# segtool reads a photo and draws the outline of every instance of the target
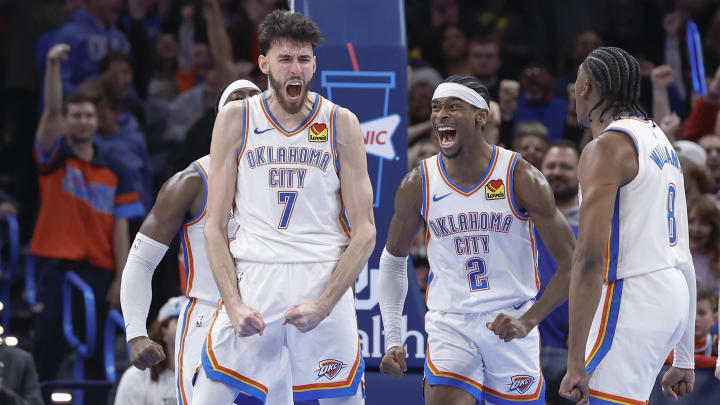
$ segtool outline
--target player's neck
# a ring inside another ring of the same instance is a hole
[[[471,187],[477,183],[487,171],[490,164],[493,152],[493,146],[481,139],[473,145],[465,146],[458,155],[452,158],[448,158],[441,154],[441,158],[448,176],[456,183],[464,187]]]
[[[296,111],[291,111],[285,107],[280,99],[281,95],[278,94],[271,88],[265,96],[266,98],[267,104],[272,114],[278,122],[281,125],[285,128],[290,129],[295,128],[301,124],[309,115],[312,111],[315,102],[316,94],[312,92],[308,91],[304,98],[300,108]]]
[[[608,126],[611,120],[610,116],[607,112],[602,117],[602,112],[604,109],[604,105],[600,105],[590,114],[591,124],[591,128],[592,137],[595,138],[599,136]]]

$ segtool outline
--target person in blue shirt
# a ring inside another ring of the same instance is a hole
[[[573,142],[566,140],[559,140],[551,144],[542,162],[541,170],[550,185],[554,195],[557,208],[564,214],[577,238],[579,218],[578,175],[577,170],[579,159],[578,152]],[[558,395],[559,386],[566,371],[568,350],[566,344],[569,325],[568,301],[565,301],[538,324],[541,337],[541,361],[543,374],[547,381],[546,402],[556,405],[573,404]],[[541,239],[539,234],[535,231],[538,253],[538,264],[541,287],[538,297],[542,296],[547,285],[557,269],[557,264]]]
[[[73,94],[79,84],[98,73],[98,64],[110,49],[127,54],[131,53],[130,43],[124,34],[115,27],[122,4],[122,0],[86,0],[87,7],[75,12],[66,23],[61,26],[54,35],[53,43],[64,43],[70,45],[71,50],[69,57],[62,65],[62,74],[63,94],[68,95]]]

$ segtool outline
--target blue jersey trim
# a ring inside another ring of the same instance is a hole
[[[191,165],[200,175],[203,183],[204,196],[202,205],[198,213],[192,218],[184,222],[183,225],[193,222],[200,218],[203,214],[205,210],[207,202],[208,196],[208,180],[205,176],[204,172],[196,162],[192,162]]]
[[[611,128],[607,128],[599,135],[601,135],[609,131],[614,131],[623,133],[629,136],[631,140],[632,140],[636,150],[636,152],[639,156],[639,146],[635,137],[631,132],[627,130],[622,128],[618,128],[610,127]]]
[[[354,378],[350,386],[343,388],[320,388],[316,390],[311,390],[300,392],[294,392],[293,397],[294,401],[309,401],[317,399],[328,398],[346,397],[355,395],[360,387],[361,380],[364,373],[364,360],[361,355],[359,364]]]
[[[516,203],[514,196],[514,171],[519,155],[518,153],[515,153],[512,159],[509,171],[508,184],[508,198],[511,204],[515,214],[522,219],[528,219],[529,215],[526,214],[521,211]]]
[[[206,337],[203,347],[201,358],[202,365],[207,377],[213,380],[219,381],[239,390],[260,400],[264,404],[266,400],[266,394],[262,391],[250,385],[244,383],[223,373],[214,370],[207,354],[207,339]]]
[[[244,150],[247,141],[246,136],[247,138],[247,126],[250,124],[247,121],[248,114],[249,104],[248,100],[246,99],[243,104],[244,105],[243,114],[243,123],[242,127],[240,148],[238,149],[236,159],[239,159]]]
[[[611,221],[611,233],[609,243],[610,246],[607,280],[617,280],[617,269],[619,253],[619,241],[620,199],[620,190],[618,189],[616,196],[613,215]]]
[[[487,167],[486,171],[480,180],[474,185],[468,189],[461,187],[454,182],[447,173],[443,161],[442,156],[438,155],[441,170],[443,175],[452,186],[463,192],[467,194],[473,192],[487,179],[490,174],[494,162],[497,156],[497,150],[496,145],[492,145],[492,152],[490,160]]]
[[[612,294],[608,318],[603,339],[600,347],[595,355],[590,360],[590,361],[586,367],[586,372],[588,375],[592,373],[612,347],[613,340],[619,316],[623,284],[623,279],[612,282],[614,283],[614,289]],[[603,333],[602,329],[599,333]]]
[[[426,219],[427,207],[427,203],[428,203],[426,198],[427,186],[426,184],[427,180],[425,175],[426,161],[422,160],[420,163],[420,168],[422,183],[422,204],[421,213],[422,217]],[[439,156],[438,159],[442,159]]]
[[[262,94],[261,100],[270,118],[276,126],[286,132],[291,134],[296,132],[303,128],[310,120],[314,115],[317,109],[319,104],[320,96],[316,95],[315,101],[312,109],[310,113],[305,119],[295,130],[291,131],[286,130],[277,120],[272,113],[266,100],[267,91]]]

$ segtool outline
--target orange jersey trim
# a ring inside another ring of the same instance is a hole
[[[492,164],[487,172],[485,177],[472,189],[468,192],[463,191],[453,185],[451,181],[446,177],[443,169],[441,166],[441,161],[442,157],[438,154],[437,160],[437,164],[440,175],[444,182],[453,190],[464,196],[470,196],[479,190],[482,189],[492,176],[498,159],[496,155],[493,158]],[[495,151],[495,155],[499,152]]]
[[[643,401],[635,400],[616,395],[605,393],[591,389],[589,392],[589,396],[604,400],[606,401],[624,405],[647,405],[650,401]]]
[[[183,357],[185,347],[185,343],[188,331],[190,327],[189,321],[196,304],[196,300],[192,298],[190,307],[187,311],[184,321],[184,325],[185,327],[182,334],[179,353],[182,353],[179,357],[178,366],[178,379],[180,391],[181,398],[181,404],[188,404],[185,394],[185,392],[182,375],[183,371]]]
[[[317,102],[317,107],[310,118],[309,118],[305,124],[298,129],[292,132],[288,132],[283,129],[271,116],[265,106],[263,99],[260,100],[260,104],[263,112],[265,116],[272,125],[280,132],[286,136],[290,137],[296,135],[300,133],[313,123],[319,112],[321,108],[322,104],[322,97],[318,95],[315,96],[320,98]]]
[[[222,373],[245,384],[249,385],[261,391],[266,395],[268,394],[268,389],[263,384],[241,375],[234,371],[226,368],[219,365],[212,350],[212,329],[224,302],[221,301],[219,306],[216,311],[206,339],[206,351],[214,371]]]
[[[610,309],[612,301],[612,296],[615,286],[615,281],[609,281],[605,299],[603,306],[603,313],[600,326],[599,332],[595,343],[592,350],[585,363],[586,367],[588,366],[590,362],[597,353],[602,344],[605,337],[609,317],[610,313]]]

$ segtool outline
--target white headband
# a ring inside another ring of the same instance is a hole
[[[466,86],[456,83],[445,82],[437,86],[432,98],[433,100],[441,98],[452,97],[456,97],[478,108],[489,110],[487,102],[482,96],[472,89]]]
[[[227,101],[230,95],[237,90],[247,88],[253,89],[259,91],[261,90],[254,84],[250,81],[242,79],[244,80],[237,80],[228,85],[223,92],[218,104],[218,111],[222,108]]]

